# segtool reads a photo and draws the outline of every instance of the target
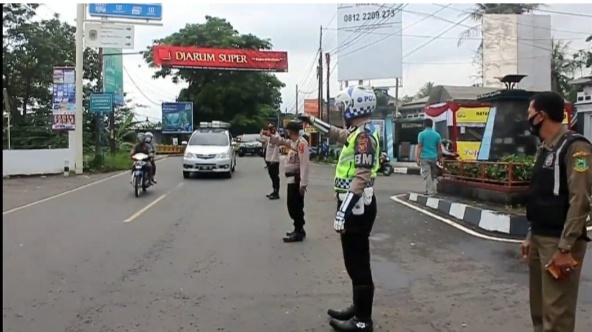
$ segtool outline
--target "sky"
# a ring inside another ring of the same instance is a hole
[[[227,4],[219,2],[215,4],[188,4],[172,2],[163,4],[163,26],[150,26],[136,25],[135,30],[135,50],[123,50],[130,53],[142,51],[156,39],[165,37],[179,30],[187,24],[204,23],[206,15],[225,18],[242,34],[251,33],[262,38],[269,38],[275,50],[288,52],[289,72],[275,75],[287,85],[282,90],[282,111],[294,112],[296,101],[296,84],[300,90],[298,104],[302,113],[305,98],[317,98],[316,64],[319,45],[320,26],[323,27],[323,52],[334,51],[339,45],[337,39],[337,3],[319,4]],[[468,28],[477,24],[469,19],[454,27],[454,22],[460,21],[474,5],[457,3],[443,9],[449,3],[413,3],[404,7],[402,17],[403,55],[416,51],[403,59],[400,96],[413,95],[429,80],[437,85],[471,85],[477,72],[472,60],[480,39],[465,40],[461,45],[457,45],[459,35]],[[124,90],[135,103],[147,106],[135,110],[139,117],[154,122],[160,121],[161,116],[160,103],[175,100],[184,83],[175,84],[169,79],[151,79],[155,69],[148,68],[141,55],[127,55],[123,57],[124,67]],[[574,51],[591,46],[584,41],[592,31],[592,4],[551,4],[536,14],[551,15],[552,35],[555,39],[570,43],[569,50]],[[39,18],[49,18],[57,12],[63,20],[75,25],[76,5],[63,2],[49,2],[41,5],[38,11]],[[330,78],[330,87],[333,97],[339,90],[337,79],[337,67]],[[371,80],[373,86],[395,86],[395,80]],[[364,37],[352,42],[350,50],[364,47]],[[339,54],[332,57],[332,67],[338,60]],[[447,29],[451,29],[440,37],[433,38]],[[388,92],[395,96],[394,88]]]

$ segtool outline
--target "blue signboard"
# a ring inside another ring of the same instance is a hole
[[[89,15],[95,17],[114,17],[130,19],[154,20],[158,21],[162,20],[162,4],[158,3],[146,4],[118,3],[91,3],[89,6]]]
[[[53,72],[52,110],[52,130],[75,130],[75,114],[76,108],[75,99],[75,69],[71,67],[54,67]]]
[[[103,94],[90,94],[90,113],[109,113],[113,111],[113,94],[107,93]]]
[[[162,103],[162,133],[193,133],[193,102],[170,102],[168,103]]]

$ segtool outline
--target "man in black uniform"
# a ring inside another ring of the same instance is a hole
[[[562,124],[564,113],[564,100],[559,94],[552,92],[544,92],[534,96],[531,100],[528,113],[531,133],[541,138],[543,142],[538,151],[531,177],[527,207],[527,215],[531,228],[521,247],[521,254],[528,261],[531,316],[535,332],[551,331],[556,332],[575,332],[575,317],[581,268],[586,251],[587,240],[586,220],[591,211],[590,200],[592,190],[592,146],[586,138],[578,134],[567,130]],[[556,277],[552,276],[551,271],[556,271]]]

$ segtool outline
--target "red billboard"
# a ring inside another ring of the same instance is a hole
[[[287,52],[273,51],[266,51],[243,49],[231,49],[205,48],[186,46],[154,45],[153,47],[154,63],[159,66],[178,68],[211,69],[218,70],[233,70],[254,71],[277,72],[288,72],[288,67]]]

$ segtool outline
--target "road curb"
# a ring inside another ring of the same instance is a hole
[[[463,224],[472,228],[476,231],[486,234],[494,234],[497,236],[510,239],[524,238],[528,232],[529,224],[525,216],[521,215],[513,215],[497,211],[490,210],[461,203],[453,202],[445,199],[414,193],[409,193],[405,195],[405,200],[438,212],[452,218],[452,221]]]
[[[393,173],[396,174],[416,175],[420,175],[420,168],[410,167],[398,167],[394,166],[393,169]]]

